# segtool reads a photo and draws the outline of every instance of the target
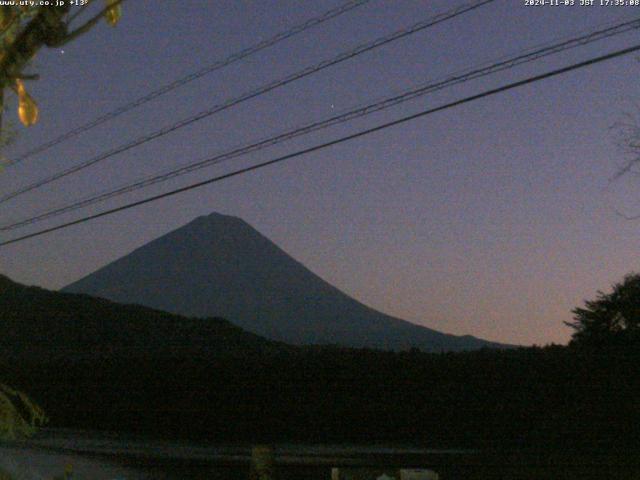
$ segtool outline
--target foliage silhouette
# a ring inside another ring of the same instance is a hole
[[[37,122],[39,114],[36,103],[26,90],[23,80],[36,80],[38,76],[24,72],[38,51],[44,47],[57,48],[75,40],[90,30],[103,18],[114,27],[121,17],[121,0],[105,0],[105,6],[98,14],[87,20],[80,26],[73,28],[72,23],[78,15],[91,5],[92,0],[88,0],[72,14],[71,2],[59,2],[55,5],[49,3],[41,5],[37,2],[21,2],[25,5],[0,5],[0,113],[4,104],[4,91],[8,88],[14,90],[18,99],[18,115],[24,126],[31,126]]]
[[[613,285],[612,292],[607,294],[598,290],[596,299],[585,301],[585,307],[573,309],[574,322],[564,322],[573,329],[572,343],[579,345],[592,346],[615,345],[619,346],[640,344],[640,273],[631,273],[620,283]]]
[[[63,427],[141,433],[158,437],[204,439],[209,442],[246,441],[253,443],[292,441],[310,443],[377,442],[412,443],[428,447],[541,447],[565,452],[573,449],[627,451],[640,446],[640,414],[636,400],[640,387],[640,353],[637,348],[619,346],[596,349],[556,346],[446,353],[426,353],[415,349],[403,352],[327,347],[291,347],[249,334],[223,320],[186,318],[133,305],[121,305],[83,295],[65,294],[19,285],[0,278],[0,340],[0,375],[40,400],[54,427]],[[43,329],[47,334],[29,344],[26,339]],[[30,344],[29,352],[16,362],[14,354]]]

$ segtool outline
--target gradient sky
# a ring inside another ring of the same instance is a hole
[[[201,215],[216,212],[240,216],[309,268],[356,299],[389,314],[446,332],[522,344],[566,343],[571,331],[561,323],[571,319],[570,310],[638,267],[640,220],[628,221],[615,212],[640,214],[640,184],[636,177],[610,181],[626,158],[611,127],[640,104],[638,56],[631,55],[442,112],[294,160],[55,233],[0,248],[0,272],[18,281],[56,290]],[[0,205],[2,224],[160,170],[212,155],[463,69],[620,19],[640,16],[640,7],[530,7],[522,0],[500,0],[490,5],[361,56],[106,161],[69,178]],[[121,23],[115,29],[103,24],[64,49],[42,50],[31,68],[42,77],[28,86],[41,108],[41,123],[28,130],[18,126],[18,140],[5,151],[9,158],[141,95],[342,3],[338,1],[284,0],[128,0]],[[253,88],[463,2],[447,0],[373,0],[368,4],[226,69],[200,79],[96,129],[4,171],[0,176],[0,192],[7,192]],[[395,108],[184,177],[37,225],[48,226],[266,159],[553,68],[638,43],[640,34],[634,32],[416,100]],[[32,227],[0,236],[2,240],[37,229]]]

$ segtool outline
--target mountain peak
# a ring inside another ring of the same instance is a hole
[[[469,336],[461,337],[446,334],[383,314],[364,305],[317,276],[240,218],[212,212],[149,243],[67,287],[65,291],[102,297],[121,303],[135,303],[178,314],[200,317],[223,317],[245,329],[271,339],[297,344],[334,344],[353,347],[368,347],[392,349],[422,348],[426,350],[456,350],[498,345]]]
[[[220,230],[224,231],[229,230],[234,231],[240,229],[250,229],[256,231],[247,222],[240,218],[235,216],[215,212],[211,213],[211,214],[199,216],[184,226],[175,230],[170,233],[180,232],[184,229],[189,229],[193,228],[198,229],[204,228],[208,231],[213,231]]]
[[[217,212],[213,212],[209,214],[197,217],[195,221],[201,220],[209,222],[222,222],[235,223],[239,222],[246,223],[240,218],[235,216],[224,214]]]

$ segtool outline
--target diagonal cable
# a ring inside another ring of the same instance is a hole
[[[549,45],[529,49],[522,53],[496,61],[491,64],[451,75],[443,79],[413,88],[391,97],[335,115],[326,119],[307,124],[281,134],[258,141],[243,147],[239,147],[213,157],[187,164],[128,184],[108,191],[93,195],[64,206],[55,208],[22,220],[0,226],[0,231],[8,231],[32,224],[137,190],[207,167],[235,158],[243,156],[315,131],[336,125],[386,109],[439,90],[505,70],[574,48],[615,36],[640,28],[640,17],[613,26]]]
[[[640,50],[640,43],[636,45],[564,67],[549,71],[545,73],[530,77],[454,101],[441,106],[432,108],[341,137],[256,164],[179,188],[101,212],[5,241],[0,242],[0,247],[19,242],[106,216],[198,188],[282,162],[318,151],[362,137],[442,111],[540,81],[630,54]]]
[[[223,59],[165,85],[147,94],[117,108],[89,122],[64,133],[6,162],[4,166],[11,166],[19,163],[33,156],[43,152],[61,143],[98,126],[195,80],[215,71],[223,68],[257,53],[282,41],[295,36],[313,27],[350,11],[367,3],[372,0],[350,0],[344,4],[321,14],[274,36],[235,53]]]
[[[161,137],[237,105],[241,103],[264,94],[357,56],[456,17],[484,5],[491,3],[496,0],[481,0],[451,10],[415,24],[342,53],[337,56],[301,70],[282,79],[270,83],[220,104],[212,107],[199,113],[113,149],[76,165],[13,191],[0,197],[0,204],[14,198],[89,167],[109,158]]]

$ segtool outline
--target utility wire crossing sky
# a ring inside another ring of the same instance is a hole
[[[0,243],[0,247],[21,241],[92,220],[181,193],[242,174],[248,173],[258,169],[313,152],[367,135],[450,108],[522,86],[602,62],[633,53],[640,50],[640,44],[635,46],[618,51],[536,76],[532,77],[472,96],[435,108],[431,109],[372,128],[280,157],[229,173],[209,179],[139,201],[135,202],[93,215],[6,241]]]
[[[0,177],[1,229],[12,234],[0,237],[0,271],[19,281],[57,289],[200,215],[217,211],[243,218],[323,278],[373,308],[448,333],[467,334],[508,343],[565,342],[571,333],[562,323],[571,319],[570,310],[631,271],[640,245],[637,223],[625,221],[615,211],[637,213],[637,185],[625,177],[610,183],[625,155],[616,146],[612,128],[640,97],[635,57],[639,8],[569,7],[528,7],[522,2],[498,0],[479,2],[369,0],[365,2],[269,0],[186,2],[127,2],[124,17],[115,30],[102,25],[62,52],[44,51],[33,66],[42,78],[29,88],[42,110],[42,119],[4,152],[10,164]],[[234,165],[223,171],[221,162],[234,158]],[[408,121],[431,114],[429,121]]]
[[[583,46],[589,43],[625,33],[640,28],[640,18],[582,35],[515,56],[462,74],[453,74],[443,80],[415,88],[398,95],[329,118],[325,120],[300,127],[293,130],[226,153],[192,163],[183,167],[141,180],[98,195],[83,199],[69,205],[44,212],[33,217],[9,224],[0,227],[1,232],[11,230],[51,218],[139,189],[152,185],[183,174],[262,149],[287,140],[344,122],[385,109],[426,94],[451,86],[487,75],[528,62],[534,61],[549,55],[556,54],[568,49]]]
[[[33,183],[0,197],[1,204],[18,196],[85,169],[111,157],[166,135],[247,101],[282,87],[362,54],[456,17],[496,0],[482,0],[463,7],[458,7],[439,15],[432,17],[389,35],[364,44],[281,79],[270,83],[214,106],[197,114],[156,131],[65,170]]]

